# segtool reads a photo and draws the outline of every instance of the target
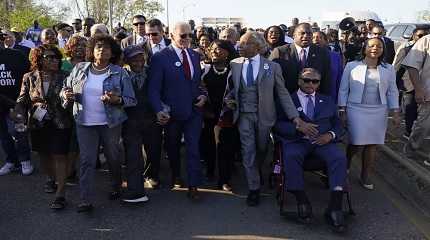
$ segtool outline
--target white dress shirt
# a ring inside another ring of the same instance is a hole
[[[191,74],[191,78],[193,78],[194,74],[194,68],[193,63],[191,59],[191,58],[187,49],[184,49],[186,53],[188,60],[188,62],[190,66]],[[176,47],[175,44],[172,44],[173,47],[177,55],[182,63],[183,63],[182,51],[183,49]],[[182,64],[181,67],[183,67]]]
[[[312,100],[315,107],[315,92],[314,92],[311,94],[304,93],[304,92],[299,89],[297,92],[298,97],[304,113],[306,114],[308,99],[307,95],[311,95],[312,96]]]
[[[19,43],[17,44],[23,46],[30,48],[34,48],[36,47],[34,43],[31,41],[24,39]]]
[[[315,101],[315,92],[314,92],[311,94],[304,93],[300,88],[297,92],[298,97],[302,108],[304,110],[302,110],[306,115],[308,99],[307,95],[311,95],[312,96],[311,98],[313,102],[314,106],[314,112],[316,108]],[[336,134],[332,131],[328,131],[332,136],[333,140],[334,139],[336,138]]]
[[[256,81],[259,71],[260,66],[260,62],[261,58],[259,54],[257,54],[257,55],[251,58],[251,61],[253,69],[253,75],[254,81]],[[242,67],[242,74],[245,84],[247,84],[247,71],[249,63],[249,59],[245,59],[245,60]]]
[[[303,48],[299,46],[296,44],[294,44],[297,50],[298,57],[300,58],[300,54]],[[306,50],[306,60],[308,59],[309,49],[310,47],[309,46],[303,49]]]
[[[68,40],[69,39],[65,39],[60,36],[57,37],[58,42],[58,46],[60,49],[64,48]]]
[[[153,55],[154,54],[162,50],[166,47],[166,44],[164,38],[162,38],[162,40],[157,44],[155,44],[151,42],[150,43]]]
[[[146,38],[144,35],[143,37],[137,34],[135,36],[136,44],[146,43],[144,42],[146,42]]]
[[[290,44],[293,43],[294,43],[294,39],[290,37],[286,34],[285,35],[285,42]]]

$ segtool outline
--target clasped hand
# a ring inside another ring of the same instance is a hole
[[[115,94],[114,92],[110,91],[105,91],[104,95],[101,96],[101,101],[105,104],[112,104],[110,105],[120,104],[121,102],[121,97]]]

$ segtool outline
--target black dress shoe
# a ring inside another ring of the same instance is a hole
[[[47,193],[55,193],[57,189],[57,184],[52,180],[48,180],[44,185],[44,192]]]
[[[332,228],[333,231],[337,233],[344,233],[347,229],[344,212],[339,210],[337,211],[332,211],[327,209],[324,214],[326,219],[328,223]]]
[[[172,183],[172,188],[181,188],[183,186],[181,178],[173,178]]]
[[[304,203],[306,204],[299,204],[297,205],[298,211],[298,220],[299,222],[304,224],[308,224],[312,223],[313,219],[312,206],[308,203]]]
[[[113,191],[109,193],[109,200],[116,200],[120,198],[121,196],[121,192],[119,191]]]
[[[91,212],[93,209],[93,205],[88,203],[82,203],[78,205],[77,210],[78,213],[89,212]]]
[[[259,190],[250,190],[249,195],[248,193],[247,199],[246,201],[248,206],[255,207],[253,206],[258,206],[260,201],[260,197]]]
[[[190,187],[188,188],[188,192],[187,196],[192,200],[196,200],[200,199],[200,198],[197,187]]]

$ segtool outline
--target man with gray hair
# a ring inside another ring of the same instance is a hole
[[[266,156],[270,131],[275,123],[277,116],[275,105],[275,94],[287,117],[290,119],[306,133],[310,135],[316,134],[316,130],[314,125],[303,122],[299,117],[299,115],[284,84],[281,67],[276,63],[270,61],[261,56],[259,53],[265,44],[264,38],[255,31],[249,31],[241,37],[239,44],[239,53],[241,57],[233,60],[230,64],[230,70],[225,101],[227,107],[233,110],[233,123],[237,122],[240,135],[241,147],[243,162],[250,191],[247,198],[247,203],[250,207],[259,205],[260,191],[260,176],[259,169]]]
[[[184,134],[186,150],[188,181],[188,196],[192,199],[199,199],[197,188],[202,183],[202,176],[199,149],[199,143],[202,126],[202,113],[201,109],[205,104],[207,97],[207,93],[203,89],[201,85],[201,79],[200,58],[198,53],[189,48],[192,36],[191,26],[187,23],[181,22],[176,24],[171,34],[172,44],[154,55],[151,60],[149,72],[148,85],[148,95],[149,101],[157,117],[158,123],[165,126],[166,133],[167,151],[172,169],[172,186],[180,185],[180,154],[181,138]]]
[[[235,48],[237,51],[237,43],[238,37],[239,39],[238,33],[235,29],[230,27],[230,28],[223,29],[220,34],[219,37],[220,40],[226,40],[230,42]]]

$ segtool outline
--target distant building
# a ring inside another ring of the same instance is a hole
[[[232,26],[236,24],[240,24],[242,27],[244,24],[245,23],[243,18],[221,18],[209,17],[205,17],[207,18],[202,18],[201,21],[203,26],[212,27],[219,27]]]

